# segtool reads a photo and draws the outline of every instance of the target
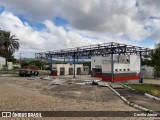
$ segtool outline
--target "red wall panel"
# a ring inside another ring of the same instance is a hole
[[[100,78],[102,78],[102,74],[98,73],[95,73],[95,77]]]
[[[126,81],[131,80],[136,80],[140,79],[140,76],[138,75],[133,75],[131,76],[114,76],[114,82]],[[102,75],[102,81],[105,81],[112,82],[112,78],[109,74],[108,76]]]
[[[114,79],[115,83],[117,81],[124,81],[133,80],[137,80],[141,77],[139,75],[137,76],[115,76]]]

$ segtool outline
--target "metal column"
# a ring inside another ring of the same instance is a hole
[[[78,63],[78,55],[77,57],[77,65]]]
[[[75,76],[75,58],[76,60],[75,51],[74,53],[74,57],[73,55],[74,61],[74,74],[73,78],[77,78]]]
[[[113,48],[113,44],[111,44],[111,78],[113,83],[114,81],[114,62],[113,55],[114,53]]]
[[[139,74],[140,78],[139,79],[139,83],[143,83],[141,72],[142,67],[141,69],[142,56],[142,53],[140,51],[140,73]]]
[[[111,55],[111,77],[113,83],[114,81],[114,65],[113,52]]]
[[[52,57],[51,55],[50,62],[50,70],[52,73],[52,64],[53,60],[52,62]]]
[[[21,54],[23,53],[20,53],[20,68],[22,68],[22,63]]]

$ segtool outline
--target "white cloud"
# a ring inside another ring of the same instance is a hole
[[[96,41],[93,39],[86,38],[77,33],[73,31],[65,31],[63,27],[58,27],[53,24],[54,23],[49,20],[45,20],[44,23],[46,26],[46,28],[40,31],[37,31],[35,30],[30,26],[26,23],[23,23],[20,19],[9,12],[4,12],[0,14],[0,23],[1,29],[3,29],[11,31],[13,35],[14,34],[18,36],[17,37],[20,41],[21,49],[20,47],[20,52],[21,52],[27,55],[26,57],[32,56],[33,58],[33,53],[43,51],[47,51],[51,50],[62,49],[70,47],[76,47],[84,45],[95,44],[99,42],[100,41]],[[28,52],[31,53],[32,53],[31,55],[27,54]]]
[[[151,0],[138,0],[138,8],[136,5],[136,0],[36,0],[32,1],[12,0],[0,0],[1,5],[5,7],[5,11],[2,13],[0,13],[0,25],[2,29],[6,29],[17,35],[20,40],[21,46],[21,52],[25,52],[27,56],[31,56],[27,52],[31,53],[35,53],[37,51],[44,51],[74,47],[85,45],[95,44],[99,43],[116,42],[138,45],[140,40],[149,39],[156,41],[160,39],[159,33],[160,29],[160,24],[159,19],[153,20],[149,19],[149,16],[160,17],[159,0],[149,1]],[[52,21],[57,15],[68,20],[70,24],[67,26],[70,31],[66,31],[62,26],[56,27]],[[35,29],[27,23],[22,22],[16,15],[21,15],[28,19],[29,21],[42,23],[47,27],[41,30]],[[94,36],[98,38],[94,40]],[[5,12],[9,10],[11,12]]]
[[[146,17],[154,16],[155,17],[160,17],[160,9],[159,4],[160,6],[160,0],[153,0],[155,1],[151,0],[139,0],[139,5],[141,10],[145,16]]]
[[[61,16],[69,20],[69,22],[72,28],[79,30],[87,31],[91,33],[102,35],[104,34],[107,35],[112,35],[116,36],[123,35],[128,35],[129,38],[135,40],[139,40],[143,39],[148,36],[148,32],[144,29],[144,20],[139,18],[140,17],[137,12],[137,9],[135,5],[137,0],[82,0],[46,0],[39,0],[29,1],[13,0],[15,1],[7,0],[1,0],[3,5],[7,8],[12,10],[19,14],[22,14],[34,21],[43,21],[46,19],[52,19],[56,16]],[[144,2],[142,5],[145,4]]]

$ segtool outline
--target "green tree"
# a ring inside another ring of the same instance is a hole
[[[11,62],[16,63],[17,60],[13,55],[8,58],[8,62]]]
[[[10,57],[12,56],[15,51],[19,49],[20,45],[19,44],[19,40],[18,42],[19,38],[18,40],[15,35],[10,35],[12,34],[8,31],[2,30],[0,32],[0,56],[4,57],[5,59],[5,64],[7,71],[8,69],[7,62]]]
[[[27,66],[30,64],[24,60],[23,61],[22,59],[21,64],[22,67]]]
[[[45,69],[45,65],[47,65],[47,63],[40,60],[33,60],[28,63],[30,65],[35,65],[40,69]]]
[[[142,65],[152,66],[153,67],[154,66],[152,60],[150,59],[143,59],[142,61]]]
[[[156,43],[155,49],[153,51],[151,57],[152,55],[151,59],[152,57],[152,61],[154,68],[154,74],[155,78],[160,78],[160,43],[158,43],[157,45]]]

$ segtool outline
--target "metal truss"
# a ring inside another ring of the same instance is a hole
[[[37,53],[35,53],[35,57],[38,58],[70,58],[87,59],[92,57],[90,56],[99,56],[97,55],[106,56],[116,54],[130,54],[141,55],[145,55],[149,54],[152,50],[148,48],[141,47],[135,46],[130,45],[122,44],[111,42],[112,43],[108,43],[93,45],[80,47],[65,49],[58,50],[45,52]]]

